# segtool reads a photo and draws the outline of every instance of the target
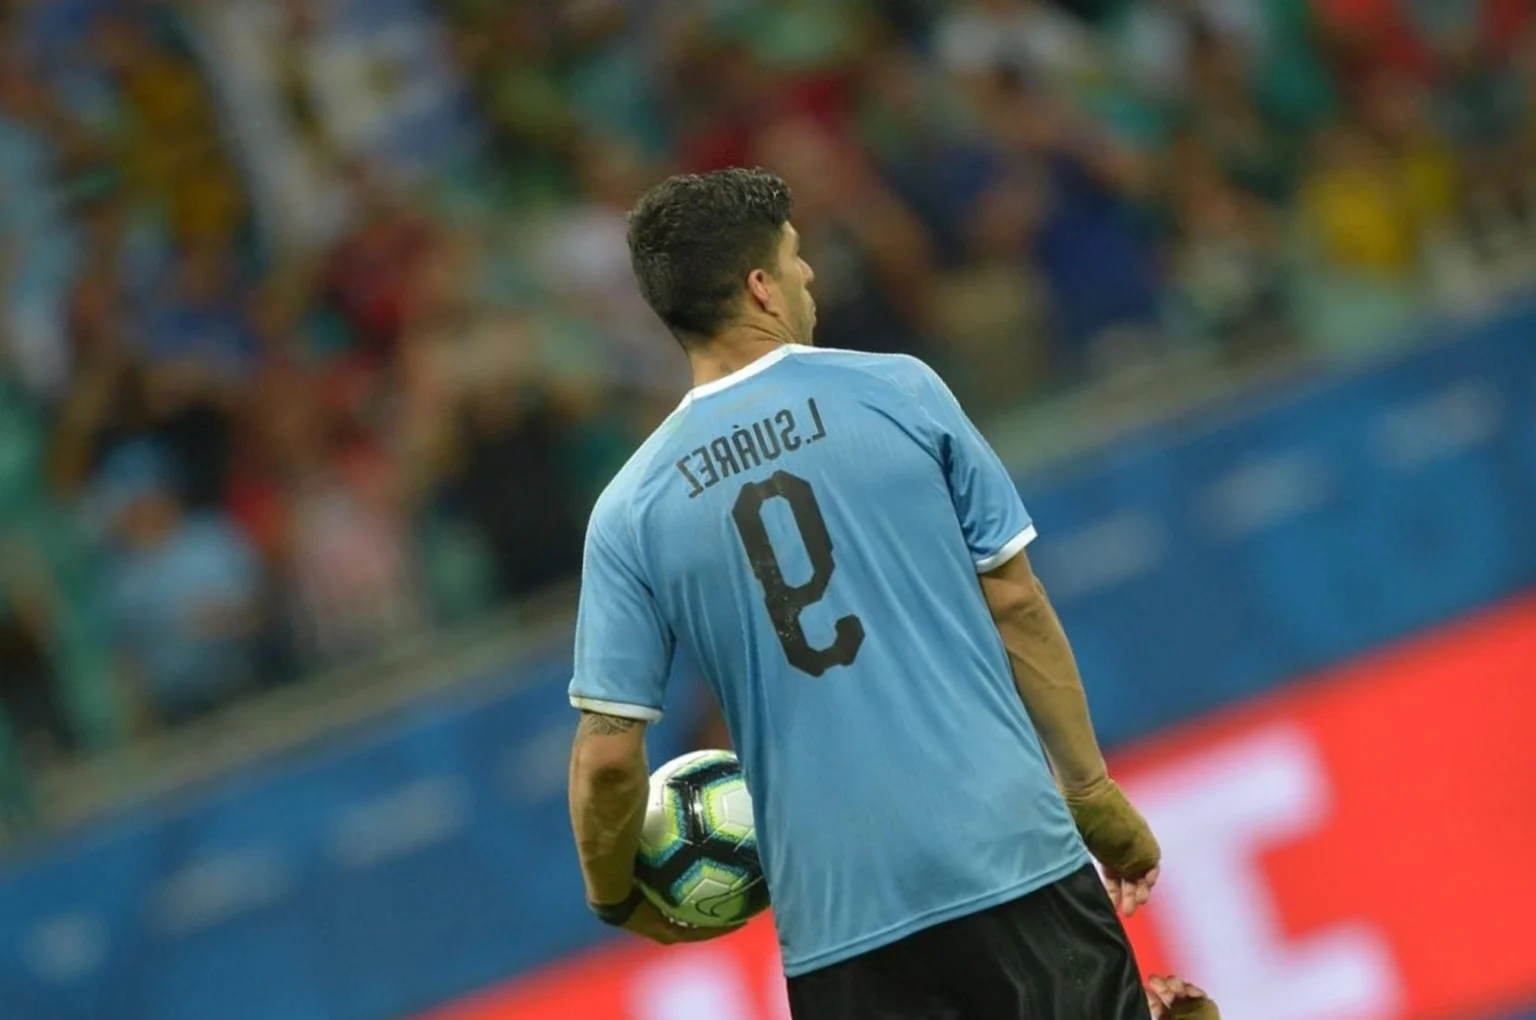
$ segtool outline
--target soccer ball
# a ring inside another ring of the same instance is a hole
[[[680,756],[657,769],[650,779],[649,796],[636,865],[636,876],[642,892],[668,917],[686,924],[703,927],[723,927],[743,922],[768,906],[767,889],[758,854],[752,806],[738,759],[728,751],[701,751]]]

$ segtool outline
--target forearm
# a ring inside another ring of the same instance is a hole
[[[1031,591],[1011,602],[1005,612],[994,613],[994,619],[1008,655],[1016,687],[1060,782],[1066,790],[1084,790],[1105,780],[1107,769],[1094,732],[1080,674],[1062,626],[1039,581],[1030,578]]]
[[[613,749],[579,735],[572,758],[570,781],[570,811],[588,902],[606,904],[624,901],[633,886],[634,866],[646,804],[649,774],[642,743],[614,754]],[[594,725],[608,727],[629,722],[598,716],[583,717],[583,732],[590,728],[589,719],[603,720]]]

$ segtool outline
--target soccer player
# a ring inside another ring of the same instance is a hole
[[[915,358],[813,348],[812,270],[801,256],[786,184],[761,170],[672,177],[645,194],[630,215],[628,241],[641,293],[685,348],[696,384],[599,497],[587,530],[570,700],[581,713],[569,775],[573,823],[590,907],[606,922],[665,943],[718,935],[669,923],[635,889],[633,868],[647,792],[644,726],[660,717],[672,658],[681,650],[712,685],[745,768],[795,1020],[950,1018],[957,1020],[1149,1020],[1148,1000],[1119,917],[1146,902],[1161,856],[1150,829],[1106,772],[1069,644],[1024,551],[1037,533],[1007,472],[936,373]]]

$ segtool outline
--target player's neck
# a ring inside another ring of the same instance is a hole
[[[722,333],[707,344],[688,352],[693,385],[697,387],[729,376],[792,342],[787,336],[753,326],[748,326]]]

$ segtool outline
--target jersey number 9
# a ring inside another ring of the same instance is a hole
[[[853,664],[865,635],[861,620],[852,614],[836,620],[834,641],[825,648],[812,647],[800,622],[801,611],[823,599],[835,568],[832,542],[820,507],[810,484],[804,478],[779,470],[766,480],[744,484],[735,502],[732,517],[754,573],[764,590],[764,603],[789,664],[811,676],[822,676],[829,668]],[[799,585],[787,585],[761,513],[766,501],[777,496],[787,501],[813,570],[810,579]]]

